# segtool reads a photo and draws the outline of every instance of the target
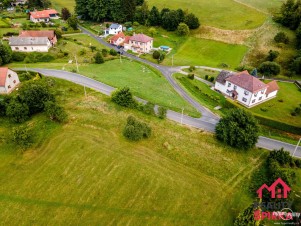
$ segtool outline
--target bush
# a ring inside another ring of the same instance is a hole
[[[190,31],[188,26],[186,26],[188,25],[184,23],[180,23],[177,28],[177,34],[181,36],[185,36],[189,35]]]
[[[227,144],[234,147],[244,149],[249,149],[255,146],[257,142],[259,129],[257,122],[251,113],[247,112],[242,109],[231,109],[228,114],[219,121],[217,125],[215,130],[217,139],[222,141]]]
[[[154,51],[152,57],[153,55],[153,59],[159,59],[160,56],[160,52],[156,50]]]
[[[15,99],[11,101],[10,102],[6,108],[6,116],[12,121],[16,123],[20,123],[26,121],[29,117],[29,108],[27,104],[26,103],[22,103]]]
[[[196,29],[200,27],[200,24],[199,19],[193,14],[191,13],[186,15],[184,20],[185,24],[187,24],[190,30],[191,29]]]
[[[61,122],[65,122],[67,119],[67,115],[63,108],[62,107],[57,105],[55,102],[51,101],[47,101],[46,103],[45,101],[45,106],[44,108],[45,112],[50,119],[54,121]]]
[[[214,80],[214,77],[210,77],[209,80],[211,82],[215,81]]]
[[[275,42],[278,43],[282,43],[287,44],[289,43],[289,39],[287,35],[283,32],[278,32],[274,38]]]
[[[13,52],[12,55],[12,60],[16,62],[20,62],[24,61],[24,60],[26,56],[26,54],[21,52]]]
[[[147,102],[143,107],[143,112],[146,114],[151,115],[155,115],[155,113],[154,109],[155,105],[153,103],[149,102]]]
[[[124,107],[135,108],[137,106],[137,102],[134,99],[132,93],[131,93],[129,88],[125,87],[125,88],[118,90],[112,93],[111,100],[115,103],[119,105]]]
[[[101,51],[103,56],[106,57],[108,54],[108,50],[106,49],[102,49]]]
[[[209,76],[207,75],[205,75],[205,80],[208,80]]]
[[[188,74],[187,77],[192,80],[193,80],[195,75],[192,73],[190,74]]]
[[[86,50],[85,49],[81,49],[79,52],[79,55],[82,56],[86,54]]]
[[[190,66],[188,70],[191,72],[192,72],[197,68],[194,66]]]
[[[100,64],[104,63],[104,60],[102,54],[99,52],[98,51],[94,57],[95,61],[96,64]]]
[[[278,75],[280,72],[280,65],[275,62],[265,61],[267,62],[264,62],[260,65],[258,69],[260,73],[264,74],[262,75],[271,76]]]
[[[28,127],[26,126],[21,126],[17,127],[14,127],[12,130],[12,139],[13,143],[20,147],[24,149],[29,147],[32,143],[32,134]]]
[[[279,52],[277,51],[270,50],[266,59],[268,61],[273,61],[279,56]]]
[[[117,51],[113,50],[115,49],[110,49],[110,55],[115,56],[117,55]]]
[[[262,111],[265,112],[269,111],[268,110],[268,109],[264,107],[263,107],[259,109]]]
[[[167,109],[165,107],[159,106],[158,109],[158,117],[161,119],[165,119],[167,114]]]
[[[128,139],[132,141],[136,141],[140,140],[144,138],[149,138],[151,135],[151,128],[145,123],[139,121],[135,118],[133,116],[129,116],[127,119],[127,123],[123,131],[123,135]]]

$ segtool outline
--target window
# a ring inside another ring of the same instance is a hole
[[[27,50],[27,47],[24,47],[24,50]]]
[[[242,101],[246,102],[248,100],[246,98],[242,98]]]
[[[262,97],[260,97],[259,100],[262,100]]]
[[[258,97],[257,96],[258,93],[256,93],[255,92],[254,97]]]
[[[244,92],[245,95],[249,95],[249,92],[247,91]]]
[[[12,87],[9,85],[8,88],[9,89]]]
[[[13,82],[15,85],[16,81],[16,80],[14,80]]]
[[[263,91],[262,89],[261,94],[264,94],[264,90]]]
[[[255,101],[255,100],[256,99],[252,100],[252,103],[256,102]]]
[[[9,73],[8,78],[11,78],[11,75]]]
[[[231,83],[228,83],[228,87],[231,87]]]
[[[19,50],[19,47],[15,47],[15,50]]]
[[[235,86],[234,84],[234,90],[238,89],[237,88],[236,84]]]

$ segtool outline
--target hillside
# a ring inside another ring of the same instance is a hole
[[[4,225],[38,224],[61,225],[74,225],[84,222],[89,225],[104,224],[124,224],[141,225],[147,220],[149,224],[166,225],[231,225],[235,216],[252,201],[247,187],[249,175],[257,168],[266,152],[262,150],[252,150],[248,152],[240,152],[224,146],[216,141],[213,135],[193,129],[179,126],[169,121],[154,118],[135,111],[128,110],[115,106],[105,96],[88,89],[88,98],[84,97],[83,88],[64,81],[56,80],[56,96],[69,114],[69,121],[63,126],[50,121],[42,114],[36,116],[26,124],[35,131],[34,139],[36,143],[33,147],[23,153],[10,143],[10,131],[15,125],[0,118],[0,182],[0,217]],[[121,134],[128,114],[150,123],[154,133],[150,139],[136,143],[126,141]]]

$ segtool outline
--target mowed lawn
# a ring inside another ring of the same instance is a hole
[[[186,42],[182,45],[174,55],[174,64],[177,65],[186,66],[193,65],[202,66],[221,67],[221,64],[226,64],[233,69],[239,65],[244,56],[248,49],[246,46],[240,45],[235,45],[209,40],[189,37]],[[169,65],[171,61],[171,55],[164,62]]]
[[[230,29],[239,30],[255,28],[263,24],[264,20],[266,19],[266,15],[254,9],[242,4],[236,2],[232,0],[214,0],[210,1],[204,0],[191,0],[188,2],[184,0],[176,0],[172,1],[166,0],[149,0],[149,6],[151,7],[154,5],[161,9],[165,7],[176,9],[181,8],[190,12],[194,13],[200,20],[201,24],[220,28],[225,29]]]
[[[270,0],[266,1],[262,0],[237,0],[237,2],[248,5],[248,6],[253,7],[259,10],[270,14],[271,10],[278,9],[284,1],[280,0]]]
[[[297,116],[292,116],[291,113],[296,107],[300,107],[301,101],[301,91],[298,90],[297,86],[291,83],[278,82],[280,89],[278,93],[276,98],[272,99],[253,108],[249,109],[252,113],[260,115],[269,118],[282,122],[301,127],[301,115]],[[267,111],[265,112],[261,109],[266,109]],[[279,102],[279,100],[283,100],[283,102]]]
[[[74,12],[75,6],[76,5],[75,0],[63,0],[65,1],[57,0],[52,0],[51,3],[52,1],[52,6],[58,10],[62,11],[60,10],[65,7],[69,9],[72,12]]]
[[[258,166],[266,152],[262,150],[237,151],[218,143],[213,135],[187,128],[166,120],[161,120],[115,106],[105,97],[89,89],[87,99],[82,94],[82,87],[62,81],[56,80],[58,98],[69,114],[69,122],[62,126],[49,121],[44,115],[40,115],[28,122],[28,126],[36,131],[34,138],[39,141],[37,145],[23,153],[19,152],[9,141],[12,124],[0,120],[0,217],[3,225],[125,225],[233,225],[233,218],[253,201],[248,189],[248,180],[250,175]],[[126,141],[121,134],[128,115],[132,115],[150,124],[153,132],[150,139],[135,143]]]

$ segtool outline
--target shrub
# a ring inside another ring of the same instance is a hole
[[[211,82],[213,82],[215,78],[214,77],[210,77],[209,80]]]
[[[86,50],[85,49],[81,49],[79,52],[79,55],[82,56],[86,54]]]
[[[207,75],[205,75],[205,80],[208,80],[209,76]]]
[[[12,121],[16,123],[20,123],[26,121],[29,117],[29,108],[27,104],[26,103],[22,103],[15,99],[11,101],[10,102],[6,108],[6,116]]]
[[[100,64],[104,63],[104,60],[102,54],[99,52],[98,51],[94,57],[95,61],[96,64]]]
[[[189,73],[187,77],[192,80],[194,79],[194,74],[192,72],[190,75]]]
[[[190,66],[188,70],[191,72],[192,72],[197,68],[194,66]]]
[[[262,111],[265,112],[269,111],[268,110],[268,109],[264,107],[263,107],[259,109]]]
[[[115,56],[117,55],[117,51],[113,50],[115,49],[110,49],[110,55]]]
[[[55,32],[57,39],[61,39],[62,37],[62,31],[57,29],[56,28]]]
[[[102,49],[101,51],[103,56],[106,57],[108,54],[108,50],[106,49]]]
[[[261,73],[267,76],[271,76],[278,75],[280,72],[280,65],[274,62],[273,62],[268,61],[264,62],[260,65],[258,69],[260,73]]]
[[[155,115],[155,113],[154,109],[155,105],[153,103],[149,102],[147,102],[143,107],[143,112],[146,114],[151,115]]]
[[[181,36],[185,36],[189,35],[189,31],[190,32],[188,25],[187,27],[187,24],[183,23],[180,23],[177,28],[177,34]]]
[[[118,90],[112,93],[111,100],[115,103],[121,106],[126,107],[133,108],[137,106],[137,102],[134,99],[132,93],[131,93],[129,88],[125,87],[125,88]]]
[[[133,21],[133,26],[139,26],[140,25],[136,20],[134,23]]]
[[[281,103],[285,101],[283,99],[279,99],[278,102],[282,102]]]
[[[274,38],[275,42],[278,43],[282,43],[287,44],[289,43],[289,39],[287,35],[283,32],[278,32]]]
[[[190,30],[191,29],[196,29],[200,27],[200,23],[199,20],[194,14],[190,13],[186,15],[184,20],[185,24],[187,24]]]
[[[66,121],[67,117],[67,115],[63,108],[62,107],[57,105],[55,102],[51,101],[46,101],[44,105],[45,105],[44,109],[46,114],[47,114],[50,119],[58,122],[62,122]]]
[[[217,139],[220,140],[229,145],[237,148],[248,149],[252,148],[257,143],[258,137],[259,128],[257,122],[253,116],[253,115],[247,112],[242,109],[231,109],[227,115],[221,119],[217,125],[215,130]]]
[[[13,143],[19,146],[23,149],[27,148],[28,147],[32,144],[32,134],[28,127],[26,126],[20,126],[18,127],[14,127],[12,130],[12,139]]]
[[[152,57],[153,55],[153,59],[159,59],[160,56],[160,52],[156,50],[154,51]]]
[[[279,56],[279,52],[277,51],[270,50],[266,59],[268,61],[273,61]]]
[[[158,109],[158,117],[161,119],[165,119],[167,114],[167,109],[165,107],[159,106]]]
[[[17,62],[21,62],[24,61],[24,60],[26,56],[26,54],[21,52],[13,52],[12,55],[12,60]]]
[[[123,135],[128,139],[132,141],[136,141],[140,140],[144,138],[149,138],[151,134],[151,128],[145,123],[139,121],[135,118],[133,116],[129,116],[127,119],[127,123],[123,131]]]

